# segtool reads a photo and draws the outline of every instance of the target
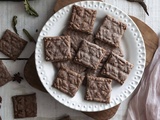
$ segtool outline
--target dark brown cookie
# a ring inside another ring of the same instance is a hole
[[[14,118],[21,118],[32,117],[36,117],[37,115],[37,107],[36,98],[36,94],[34,93],[35,94],[23,95],[13,96],[12,98],[14,113]]]
[[[90,101],[94,101],[106,103],[109,103],[110,101],[111,88],[111,84],[112,80],[111,79],[99,77],[87,76],[87,89],[85,97],[86,100]]]
[[[77,51],[79,47],[81,42],[84,40],[91,42],[93,42],[93,35],[85,33],[86,32],[82,32],[70,29],[68,29],[64,31],[63,34],[66,35],[70,36],[71,38],[71,47],[76,51]]]
[[[14,60],[16,60],[19,56],[25,47],[27,43],[27,41],[26,41],[21,38],[16,34],[10,31],[11,30],[6,30],[2,37],[0,41],[0,51],[7,56]]]
[[[12,78],[6,67],[0,59],[0,87],[6,84],[7,83],[12,80]]]
[[[127,26],[123,23],[107,15],[106,16],[104,19],[104,20],[103,24],[100,27],[95,37],[100,40],[111,45],[115,47],[119,47],[119,41],[122,37],[125,31]]]
[[[103,68],[101,74],[106,75],[108,77],[113,79],[117,81],[121,84],[123,84],[125,81],[130,72],[133,67],[133,65],[124,59],[114,53],[112,53],[107,60],[107,62],[105,63]]]
[[[82,64],[82,65],[92,69],[97,69],[98,66],[105,55],[106,52],[107,51],[97,45],[84,40],[81,45],[75,58],[74,61],[80,64]]]
[[[56,62],[61,61],[65,61],[71,59],[71,52],[70,48],[71,50],[70,43],[70,37],[68,36],[59,36],[55,37],[44,37],[44,45],[45,55],[45,59],[48,61]]]
[[[54,80],[53,87],[54,87],[68,95],[72,97],[75,95],[79,88],[82,83],[82,82],[84,78],[85,77],[81,75],[76,73],[77,72],[72,71],[68,69],[61,68],[58,72],[57,75],[56,79]]]
[[[72,13],[69,25],[69,28],[83,32],[85,32],[91,34],[92,34],[92,32],[94,24],[96,17],[96,12],[97,14],[96,10],[89,9],[85,8],[75,5],[73,5],[72,8]]]

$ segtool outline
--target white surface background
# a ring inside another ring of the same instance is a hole
[[[25,120],[56,120],[56,118],[66,114],[70,115],[74,120],[93,120],[90,118],[78,111],[73,110],[62,105],[55,100],[49,95],[33,88],[24,80],[19,84],[16,82],[10,82],[4,86],[0,88],[0,96],[2,96],[2,106],[0,110],[0,116],[1,114],[3,120],[13,120],[13,110],[12,105],[11,96],[25,94],[36,92],[37,94],[38,110],[38,114],[36,118],[32,118],[22,119]],[[32,35],[36,40],[41,29],[45,23],[53,13],[53,7],[56,0],[35,0],[30,2],[31,5],[36,9],[40,16],[37,18],[32,17],[26,14],[24,10],[23,2],[0,2],[0,37],[6,29],[8,29],[12,30],[11,23],[12,17],[15,15],[19,16],[18,17],[18,23],[17,28],[20,35],[24,38],[26,38],[22,31],[23,28],[26,28]],[[160,32],[160,18],[159,14],[160,8],[158,5],[160,5],[160,1],[158,0],[150,1],[152,0],[145,0],[146,4],[148,5],[148,9],[150,16],[147,16],[140,5],[136,3],[132,3],[128,2],[125,0],[103,0],[106,2],[116,6],[117,7],[125,12],[130,15],[132,15],[140,19],[150,26],[157,34]],[[3,61],[4,63],[8,69],[12,76],[15,73],[20,72],[22,76],[23,75],[23,71],[26,61],[18,60],[14,62],[15,61],[7,60]],[[125,120],[126,111],[128,102],[130,98],[129,98],[123,102],[120,107],[117,113],[111,120]],[[34,43],[29,42],[27,46],[21,55],[20,58],[29,58],[33,51],[35,46]],[[7,58],[6,56],[0,53],[0,58]],[[38,29],[38,32],[36,32],[36,29]]]

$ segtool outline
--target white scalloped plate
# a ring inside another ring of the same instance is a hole
[[[50,36],[56,36],[61,35],[61,33],[63,29],[67,24],[71,11],[72,6],[73,4],[69,5],[63,8],[54,14],[46,23],[42,29],[42,30],[38,38],[38,39],[35,52],[35,59],[37,71],[40,79],[42,83],[48,92],[53,97],[58,101],[63,104],[73,109],[75,109],[81,111],[89,111],[87,112],[95,111],[99,111],[103,110],[108,109],[122,102],[123,101],[134,91],[141,79],[145,66],[146,55],[144,42],[141,34],[139,30],[135,24],[129,16],[117,8],[109,4],[103,2],[93,1],[84,1],[82,2],[73,3],[75,4],[84,7],[92,9],[97,10],[97,17],[94,29],[98,26],[99,21],[100,21],[104,18],[106,14],[113,16],[113,17],[122,21],[127,24],[127,29],[122,39],[121,43],[121,47],[125,55],[124,58],[133,64],[134,64],[134,67],[128,77],[124,84],[122,86],[117,83],[112,83],[112,88],[110,104],[100,103],[96,102],[92,102],[84,100],[85,91],[85,87],[81,86],[76,95],[72,98],[68,96],[56,89],[52,87],[52,84],[54,80],[56,73],[56,71],[51,62],[47,62],[44,58],[44,54],[43,37]]]

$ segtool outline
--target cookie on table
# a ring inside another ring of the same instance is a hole
[[[8,82],[12,80],[12,78],[6,67],[0,59],[0,87],[8,83]]]
[[[92,101],[107,103],[111,102],[110,101],[111,90],[111,86],[112,80],[108,78],[96,77],[91,76],[87,76],[87,88],[85,98],[85,100]]]
[[[71,54],[70,37],[68,36],[58,36],[56,37],[44,37],[44,45],[45,57],[46,61],[50,61],[54,62],[63,61],[70,60],[72,58]]]
[[[70,29],[66,29],[63,33],[65,35],[66,35],[70,36],[71,40],[71,47],[76,51],[77,51],[79,47],[81,42],[84,40],[91,42],[93,42],[93,35],[91,34],[87,34],[87,33],[74,30]]]
[[[79,49],[76,56],[74,60],[75,62],[87,67],[93,69],[97,69],[97,68],[104,56],[106,52],[107,51],[97,45],[89,42],[85,40],[84,40],[79,48]]]
[[[96,14],[97,14],[96,10],[94,10],[82,7],[75,5],[72,6],[72,11],[71,18],[69,22],[69,28],[74,29],[72,30],[77,30],[82,32],[86,32],[87,33],[92,34],[93,29],[96,18]]]
[[[36,94],[34,93],[35,94],[21,95],[13,96],[12,99],[14,112],[14,116],[15,120],[17,118],[23,118],[32,117],[36,117],[37,115],[37,107],[36,98]]]
[[[107,62],[105,63],[101,73],[102,74],[117,81],[121,84],[123,84],[125,81],[130,72],[133,67],[133,64],[130,63],[124,59],[114,53],[112,53],[107,60]]]
[[[60,69],[59,70],[57,74],[57,76],[53,83],[53,87],[57,88],[57,89],[66,94],[72,97],[75,95],[79,88],[82,83],[82,82],[84,78],[85,77],[75,72],[68,69],[62,68]]]
[[[103,22],[95,36],[96,38],[97,39],[98,39],[115,47],[119,47],[119,42],[123,35],[125,31],[127,26],[125,26],[127,25],[117,20],[110,16],[106,15],[106,17],[105,17]]]
[[[100,62],[105,62],[110,54],[112,53],[110,52],[113,52],[121,57],[123,57],[124,56],[122,51],[120,47],[121,46],[115,47],[114,47],[110,45],[109,44],[102,41],[98,39],[95,39],[94,41],[96,45],[100,46],[101,47],[107,51],[102,61]]]
[[[0,51],[4,54],[9,57],[13,60],[15,61],[20,55],[23,50],[27,44],[27,41],[26,41],[18,36],[18,35],[7,29],[4,33],[0,41]]]

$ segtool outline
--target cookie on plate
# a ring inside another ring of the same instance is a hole
[[[79,47],[81,42],[84,40],[91,42],[93,42],[93,35],[92,34],[88,34],[84,32],[74,30],[70,29],[66,29],[63,33],[65,35],[66,35],[70,36],[71,40],[71,46],[77,53],[77,51]]]
[[[84,40],[81,45],[74,60],[76,62],[83,65],[84,66],[89,67],[87,68],[97,69],[97,68],[104,56],[106,52],[107,51],[97,45]]]
[[[50,61],[54,62],[63,61],[70,60],[72,58],[71,53],[70,41],[70,37],[68,36],[59,36],[55,37],[44,37],[44,45],[45,57],[46,61]]]
[[[84,78],[85,77],[75,72],[68,69],[62,68],[60,69],[59,70],[57,74],[57,76],[53,83],[53,87],[57,88],[57,89],[66,94],[72,97],[75,95],[79,88],[82,83],[82,82]]]
[[[110,101],[111,88],[111,84],[112,80],[108,78],[96,77],[91,76],[87,76],[87,89],[85,97],[85,100],[92,101],[107,103],[111,102]]]
[[[98,39],[115,47],[119,47],[119,42],[123,35],[125,31],[127,26],[125,26],[127,25],[123,23],[108,15],[105,16],[107,17],[105,17],[103,22],[95,36],[96,38],[97,39]]]
[[[107,43],[104,42],[98,39],[95,39],[94,41],[96,45],[100,46],[101,47],[107,51],[104,57],[101,62],[103,63],[107,60],[108,56],[112,53],[110,52],[113,52],[121,57],[123,57],[124,56],[122,51],[120,47],[120,45],[117,47],[112,46]]]
[[[101,73],[102,74],[117,81],[121,84],[123,84],[127,78],[127,76],[128,76],[130,72],[133,67],[133,64],[130,63],[124,59],[114,53],[112,53],[109,57],[104,65],[104,66]]]
[[[97,10],[94,10],[82,7],[75,5],[72,6],[72,11],[71,18],[69,22],[69,28],[83,32],[90,33],[88,34],[92,34],[93,29],[96,17],[97,12],[95,11]]]

